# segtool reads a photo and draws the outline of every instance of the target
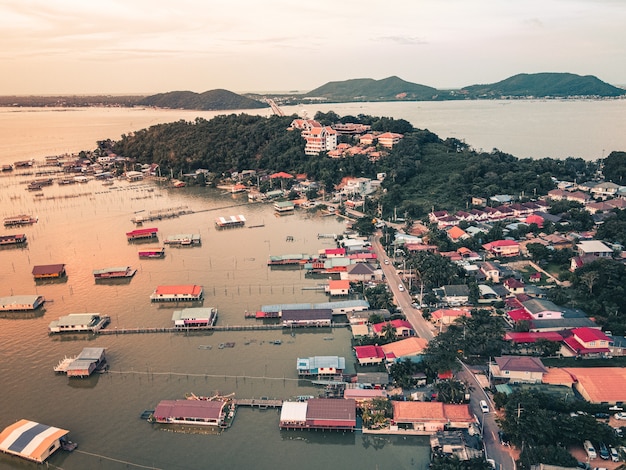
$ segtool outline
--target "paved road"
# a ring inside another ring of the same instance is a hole
[[[495,461],[498,470],[515,470],[515,462],[511,456],[509,447],[501,445],[498,433],[499,428],[495,420],[494,406],[470,369],[462,362],[462,368],[457,375],[458,379],[471,385],[472,389],[470,395],[470,408],[481,424],[486,457]],[[398,306],[402,311],[418,336],[429,341],[434,338],[436,330],[431,323],[423,318],[420,309],[416,309],[412,306],[413,300],[407,290],[400,291],[399,286],[402,281],[392,263],[386,264],[384,260],[388,259],[387,254],[379,241],[381,234],[376,232],[372,245],[374,251],[377,255],[382,269]],[[482,412],[479,404],[480,400],[486,400],[491,410],[488,414]]]
[[[489,459],[493,459],[496,463],[498,470],[515,470],[516,466],[513,458],[510,452],[510,447],[502,445],[498,434],[499,430],[496,420],[495,408],[489,397],[482,388],[480,384],[473,373],[467,365],[461,362],[462,368],[456,375],[457,379],[469,384],[472,388],[470,395],[470,409],[480,422],[485,450],[485,457]],[[488,404],[490,409],[490,413],[483,413],[479,405],[480,400],[485,400]]]
[[[418,336],[429,341],[434,337],[434,329],[433,325],[422,317],[421,310],[415,308],[411,305],[414,301],[406,288],[400,292],[399,285],[404,285],[395,268],[392,263],[385,264],[384,260],[388,259],[384,249],[379,241],[380,233],[374,236],[372,244],[373,250],[377,255],[382,269],[398,306],[402,311]]]

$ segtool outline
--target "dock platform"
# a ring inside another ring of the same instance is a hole
[[[246,406],[254,408],[264,409],[273,408],[273,409],[282,407],[283,400],[273,399],[262,397],[263,398],[241,399],[234,399],[233,402],[236,406]]]

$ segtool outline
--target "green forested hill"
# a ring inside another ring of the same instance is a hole
[[[384,193],[380,196],[385,211],[395,210],[414,218],[420,218],[429,212],[433,206],[442,209],[465,209],[472,196],[488,197],[497,194],[528,195],[542,195],[555,186],[551,177],[570,180],[590,178],[595,168],[594,164],[580,159],[520,159],[497,150],[479,153],[456,139],[443,140],[429,131],[413,129],[406,121],[360,115],[361,122],[381,131],[404,128],[404,138],[387,156],[374,163],[362,155],[339,159],[330,159],[323,155],[312,157],[304,155],[304,142],[299,132],[286,130],[294,117],[266,117],[232,114],[207,120],[199,118],[192,122],[181,121],[153,126],[122,137],[112,148],[117,154],[134,159],[140,163],[158,163],[163,174],[192,172],[202,167],[219,176],[235,171],[252,170],[283,171],[294,173],[305,173],[312,179],[318,180],[330,190],[345,176],[356,176],[374,178],[383,171],[387,176],[383,183]]]
[[[462,89],[472,98],[496,98],[504,96],[525,97],[550,97],[587,96],[598,96],[607,97],[620,96],[626,94],[626,90],[615,87],[600,80],[594,76],[584,76],[568,73],[537,73],[535,74],[519,74],[493,84],[467,86]]]
[[[247,109],[255,109],[269,106],[265,103],[251,99],[223,89],[217,89],[204,92],[199,94],[191,91],[176,91],[148,96],[142,99],[138,104],[148,106],[153,106],[162,108],[183,109],[208,110],[224,110]]]
[[[325,98],[329,101],[402,101],[431,100],[437,94],[437,90],[434,88],[405,81],[395,76],[380,80],[368,79],[354,79],[343,81],[330,82],[302,96],[306,98],[315,97],[321,97]]]

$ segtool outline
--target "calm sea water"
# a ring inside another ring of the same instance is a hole
[[[24,188],[30,177],[17,172],[0,175],[0,214],[2,218],[23,213],[39,216],[39,223],[18,229],[2,229],[2,234],[26,232],[28,247],[0,249],[0,296],[37,293],[49,300],[39,314],[0,316],[0,429],[23,417],[67,429],[80,446],[74,454],[57,453],[49,459],[50,466],[67,469],[161,468],[165,469],[244,468],[302,468],[424,469],[428,463],[428,438],[367,437],[360,434],[278,431],[278,412],[240,409],[232,428],[219,435],[164,432],[138,418],[143,409],[152,409],[162,399],[182,398],[186,394],[234,393],[241,398],[267,396],[282,399],[320,391],[297,378],[295,364],[297,356],[340,355],[347,357],[349,372],[355,371],[348,330],[341,329],[299,332],[294,336],[277,331],[200,334],[151,334],[86,337],[81,335],[47,336],[49,322],[69,313],[96,312],[112,316],[110,328],[170,326],[174,306],[150,304],[149,295],[160,284],[201,284],[207,293],[204,305],[219,308],[219,324],[255,323],[243,315],[266,304],[327,301],[323,293],[308,289],[323,281],[305,278],[301,270],[269,270],[265,263],[269,254],[310,253],[333,245],[316,234],[342,232],[344,223],[334,218],[297,214],[277,218],[269,205],[248,205],[246,199],[203,188],[170,189],[151,184],[119,182],[108,188],[97,182],[45,188],[40,198]],[[476,148],[497,148],[521,156],[581,156],[592,160],[611,150],[626,149],[626,101],[536,102],[391,103],[330,105],[286,108],[284,112],[313,115],[317,109],[342,114],[371,114],[402,118],[441,135],[463,139]],[[212,116],[220,113],[95,108],[71,110],[31,109],[0,109],[0,164],[93,148],[97,140],[112,138],[161,122]],[[200,233],[203,242],[201,247],[171,248],[163,260],[138,260],[138,245],[128,244],[124,233],[134,228],[130,218],[145,211],[185,206],[195,213],[155,223],[161,238],[178,233]],[[78,354],[84,346],[106,347],[111,371],[82,381],[55,375],[52,368],[65,356]],[[128,283],[94,284],[92,270],[128,264],[138,269],[137,275]],[[34,283],[31,273],[33,265],[66,263],[68,278],[60,283]],[[213,223],[216,216],[242,214],[256,227],[217,231]],[[37,468],[16,458],[0,455],[0,468]],[[221,342],[236,342],[233,349],[217,349]],[[281,338],[280,347],[269,343]]]
[[[443,138],[451,137],[464,141],[476,150],[490,151],[496,148],[521,158],[557,158],[576,157],[592,160],[602,158],[615,150],[626,151],[626,99],[618,100],[565,100],[469,101],[390,103],[342,103],[283,107],[285,114],[313,117],[317,111],[327,112],[332,110],[343,116],[361,114],[405,119],[418,128],[428,129]],[[156,124],[181,120],[193,121],[198,116],[208,119],[226,112],[108,108],[69,109],[31,108],[0,108],[0,164],[49,155],[54,155],[94,148],[96,141],[109,138],[115,140],[124,134]],[[267,109],[243,111],[250,114],[268,116],[271,111]]]
[[[279,412],[239,409],[233,427],[219,435],[163,431],[139,419],[142,410],[151,409],[162,399],[183,398],[187,392],[203,395],[219,392],[245,398],[265,396],[284,399],[305,394],[316,395],[320,390],[296,378],[296,357],[314,355],[345,355],[350,373],[355,371],[348,329],[328,329],[296,332],[295,337],[281,331],[119,335],[88,338],[83,335],[47,336],[47,324],[68,313],[95,312],[112,316],[110,328],[171,326],[171,313],[179,307],[149,303],[149,295],[158,284],[203,284],[206,294],[204,305],[218,307],[220,325],[256,323],[244,317],[246,311],[256,311],[264,304],[327,301],[323,292],[309,289],[324,281],[306,278],[301,270],[271,270],[266,265],[268,254],[311,253],[333,246],[330,240],[316,237],[318,233],[339,233],[345,228],[344,222],[333,217],[309,216],[302,213],[277,218],[269,205],[248,205],[246,199],[203,188],[169,189],[150,184],[119,182],[108,188],[97,182],[44,188],[41,198],[26,190],[24,182],[32,178],[16,172],[0,175],[0,217],[26,213],[40,217],[38,223],[15,230],[2,229],[3,233],[26,232],[28,247],[0,249],[0,296],[38,293],[48,299],[44,311],[34,316],[20,314],[0,316],[0,428],[24,418],[68,429],[80,448],[72,454],[57,453],[48,460],[51,465],[66,469],[151,467],[169,469],[240,468],[289,468],[316,469],[320,467],[422,469],[428,464],[428,439],[422,438],[371,437],[358,434],[278,431]],[[162,241],[168,234],[201,233],[202,246],[168,249],[165,259],[138,260],[138,244],[128,244],[124,233],[135,228],[130,219],[138,212],[185,206],[195,213],[155,223]],[[111,372],[76,381],[54,374],[52,369],[63,357],[79,353],[86,346],[106,347]],[[93,269],[129,264],[139,270],[131,282],[94,283]],[[64,282],[35,283],[30,272],[34,265],[65,263],[68,275]],[[213,228],[216,216],[244,214],[250,227],[220,231]],[[36,468],[17,459],[0,454],[0,468]],[[221,342],[235,342],[233,349],[217,349]],[[280,338],[281,346],[270,343]]]

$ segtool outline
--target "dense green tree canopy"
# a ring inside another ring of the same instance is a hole
[[[396,213],[415,219],[423,217],[436,205],[438,209],[465,209],[472,196],[488,197],[497,194],[509,194],[524,197],[544,194],[555,186],[552,177],[569,180],[592,178],[596,164],[579,159],[520,159],[495,149],[489,153],[476,151],[457,139],[442,139],[427,130],[414,129],[406,120],[362,115],[352,117],[354,122],[370,125],[374,131],[402,133],[404,137],[386,156],[377,161],[370,161],[364,154],[340,159],[329,159],[325,155],[309,156],[304,154],[305,142],[298,131],[286,130],[296,116],[270,117],[231,114],[218,116],[210,120],[199,118],[192,122],[181,121],[153,126],[124,136],[113,145],[113,152],[142,164],[158,163],[163,175],[186,173],[202,168],[218,175],[241,170],[280,171],[306,174],[329,189],[346,176],[375,178],[378,173],[387,173],[380,200],[384,219]],[[318,116],[323,123],[345,119],[330,111]]]

